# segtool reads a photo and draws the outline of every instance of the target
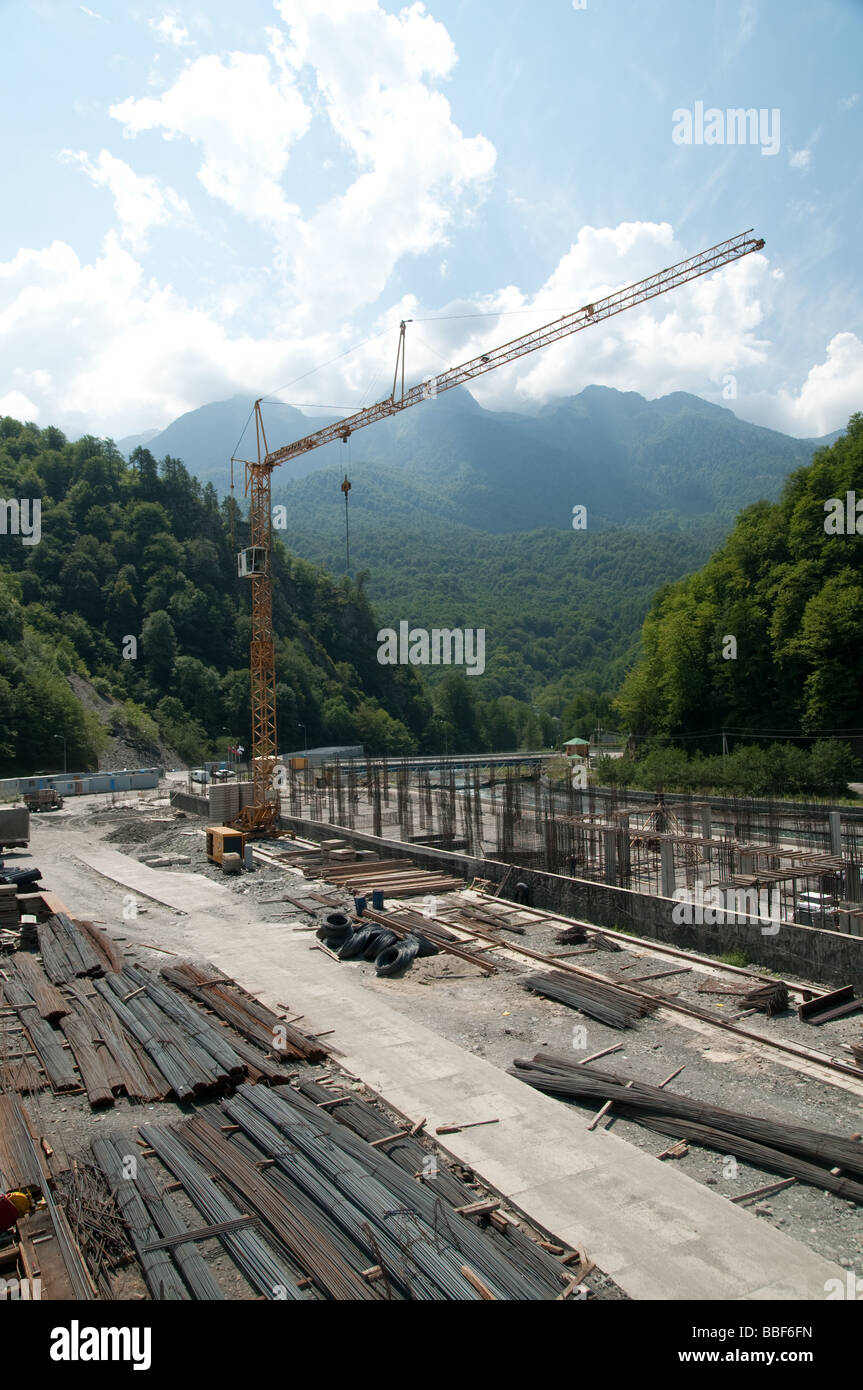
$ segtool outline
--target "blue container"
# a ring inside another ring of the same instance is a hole
[[[373,890],[372,895],[372,905],[374,910],[381,911],[384,907],[384,890]]]
[[[354,901],[355,903],[356,914],[358,917],[362,917],[367,906],[367,898],[363,896],[361,897],[355,897]]]

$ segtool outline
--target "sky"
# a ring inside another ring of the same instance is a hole
[[[767,242],[761,253],[481,378],[471,391],[486,408],[530,411],[596,383],[657,397],[681,389],[726,406],[747,420],[805,438],[840,429],[863,404],[863,0],[436,0],[401,7],[386,0],[224,0],[176,4],[0,0],[3,40],[4,217],[0,221],[0,414],[114,438],[162,427],[187,410],[238,394],[348,412],[389,394],[400,320],[407,318],[407,377],[424,378],[751,227]],[[731,109],[753,111],[755,119],[736,123]]]

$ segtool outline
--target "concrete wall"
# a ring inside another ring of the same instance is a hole
[[[640,935],[687,950],[715,956],[741,950],[751,963],[781,974],[834,986],[853,984],[858,992],[863,992],[863,939],[841,933],[782,922],[774,935],[765,934],[757,917],[714,925],[677,925],[671,915],[677,905],[674,900],[526,868],[513,869],[505,863],[382,838],[327,823],[282,816],[282,824],[311,839],[341,838],[355,847],[378,850],[385,858],[409,857],[421,867],[438,868],[467,880],[482,878],[505,884],[500,896],[511,900],[516,882],[525,882],[531,890],[531,905],[606,927]]]
[[[170,790],[170,805],[176,809],[181,809],[193,814],[200,815],[210,820],[209,798],[178,790]]]

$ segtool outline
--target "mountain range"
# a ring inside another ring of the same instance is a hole
[[[367,572],[367,591],[382,624],[390,626],[403,619],[426,626],[483,626],[488,654],[482,694],[539,701],[554,712],[574,689],[614,690],[637,652],[641,624],[657,589],[702,566],[725,537],[740,509],[761,499],[776,500],[787,477],[843,432],[816,439],[798,439],[743,421],[730,410],[681,391],[655,400],[593,385],[530,414],[487,411],[462,387],[353,435],[347,444],[331,443],[277,468],[273,477],[273,504],[285,507],[282,537],[290,550],[342,574],[346,566],[345,504],[340,482],[349,475],[350,569]],[[182,458],[189,470],[224,494],[229,487],[231,451],[246,427],[238,458],[255,445],[248,398],[239,396],[186,413],[145,443],[151,453]],[[305,436],[336,417],[308,416],[292,406],[263,405],[270,449]],[[586,507],[586,529],[573,530],[573,508]],[[242,464],[234,466],[237,499],[243,505]],[[143,439],[118,441],[126,451]]]

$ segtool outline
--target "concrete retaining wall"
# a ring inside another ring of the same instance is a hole
[[[386,858],[408,857],[422,867],[437,868],[466,879],[483,878],[497,884],[505,880],[501,896],[511,900],[516,882],[525,882],[531,890],[531,905],[606,927],[636,934],[680,948],[717,956],[740,950],[751,963],[780,974],[835,986],[850,984],[863,993],[863,939],[837,932],[782,922],[776,934],[764,934],[761,923],[755,916],[714,925],[677,925],[671,915],[677,904],[675,900],[526,868],[513,869],[507,863],[381,838],[328,823],[281,816],[282,824],[311,839],[342,838],[354,847],[378,850]]]
[[[208,797],[197,795],[179,790],[170,790],[170,803],[172,807],[183,810],[196,815],[200,815],[210,820],[210,810]]]

